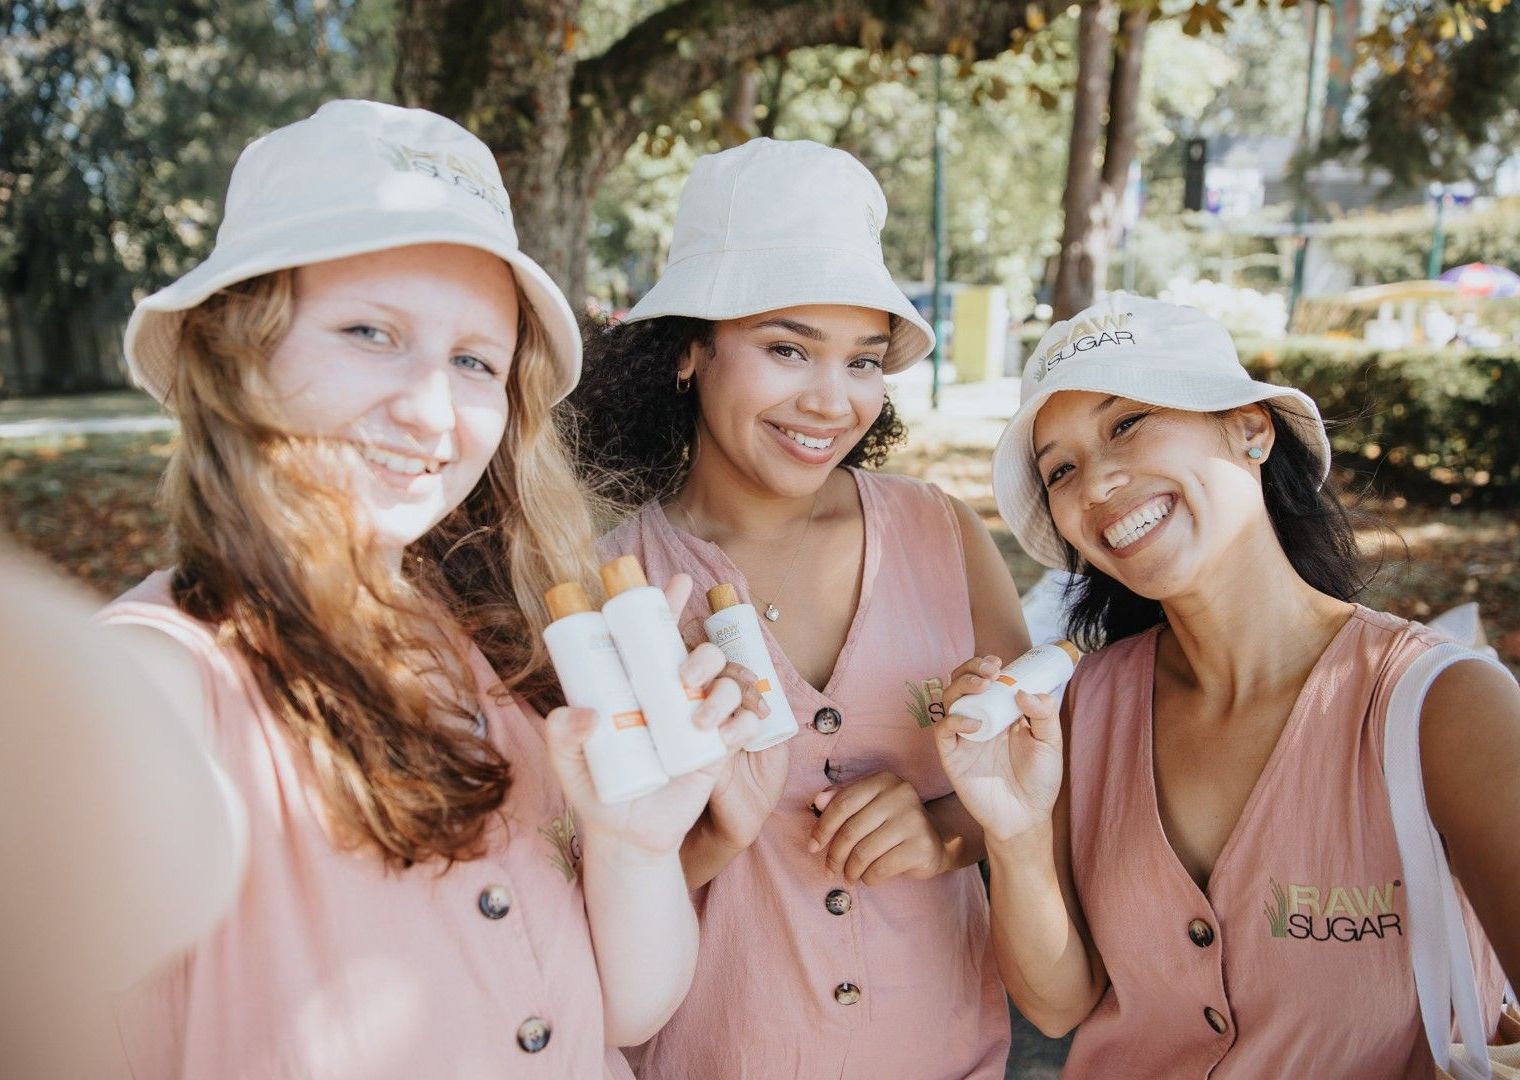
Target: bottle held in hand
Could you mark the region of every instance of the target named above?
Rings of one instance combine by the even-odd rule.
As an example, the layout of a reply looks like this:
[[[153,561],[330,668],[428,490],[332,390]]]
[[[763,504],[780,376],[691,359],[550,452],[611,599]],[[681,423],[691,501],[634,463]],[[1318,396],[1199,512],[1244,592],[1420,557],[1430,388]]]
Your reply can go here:
[[[746,668],[757,676],[757,688],[770,711],[755,738],[743,747],[749,751],[759,751],[778,744],[798,734],[799,725],[782,689],[774,664],[766,645],[755,608],[751,604],[741,603],[735,586],[725,583],[708,590],[707,597],[714,614],[705,621],[704,628],[709,641],[720,648],[729,660]]]
[[[962,733],[961,737],[975,741],[989,741],[1012,725],[1022,715],[1016,697],[1018,691],[1034,694],[1053,693],[1071,678],[1081,654],[1071,642],[1064,640],[1036,647],[1003,668],[984,691],[960,697],[949,709],[950,714],[980,720],[982,726],[972,733]]]

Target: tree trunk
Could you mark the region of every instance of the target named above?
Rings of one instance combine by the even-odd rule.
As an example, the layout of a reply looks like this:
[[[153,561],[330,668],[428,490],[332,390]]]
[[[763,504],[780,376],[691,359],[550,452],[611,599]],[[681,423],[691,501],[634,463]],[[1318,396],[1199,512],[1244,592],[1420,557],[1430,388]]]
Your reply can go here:
[[[1074,96],[1067,176],[1063,202],[1064,215],[1062,241],[1052,305],[1055,319],[1067,319],[1091,303],[1094,293],[1092,251],[1100,186],[1099,144],[1103,128],[1103,116],[1109,98],[1113,0],[1084,0],[1079,18],[1078,73]]]
[[[722,124],[718,134],[720,143],[725,149],[739,145],[758,135],[759,129],[756,116],[762,80],[762,73],[757,61],[750,61],[742,66],[730,76],[725,91]]]
[[[1149,7],[1139,7],[1121,12],[1118,33],[1114,45],[1106,137],[1094,226],[1088,240],[1093,279],[1088,284],[1089,301],[1096,291],[1106,289],[1111,255],[1123,232],[1122,204],[1139,134],[1139,107],[1145,38],[1151,14]]]
[[[877,0],[776,0],[737,6],[725,0],[676,0],[643,19],[598,56],[577,57],[578,16],[583,0],[401,0],[397,26],[396,96],[404,104],[428,108],[464,123],[491,147],[503,172],[523,250],[542,264],[577,304],[583,296],[591,203],[599,183],[644,130],[670,116],[694,96],[750,62],[794,47],[859,44],[869,36],[888,49],[900,40],[923,52],[941,52],[952,44],[984,58],[1006,50],[1013,32],[1028,26],[1030,12],[1052,7],[1056,0],[1038,0],[1030,5],[988,4],[975,0],[925,0],[904,6]]]

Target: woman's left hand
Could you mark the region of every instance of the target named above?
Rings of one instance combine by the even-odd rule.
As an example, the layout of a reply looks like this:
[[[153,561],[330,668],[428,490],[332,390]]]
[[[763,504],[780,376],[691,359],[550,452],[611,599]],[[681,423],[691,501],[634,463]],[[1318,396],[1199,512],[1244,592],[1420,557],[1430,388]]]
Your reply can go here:
[[[738,681],[723,674],[728,661],[717,647],[705,642],[691,652],[680,670],[685,686],[704,689],[706,699],[693,715],[693,722],[702,729],[718,728],[730,756],[698,771],[670,779],[664,787],[639,798],[618,804],[603,804],[597,796],[584,753],[584,742],[595,730],[599,715],[593,710],[564,707],[553,710],[545,720],[549,753],[563,790],[575,813],[583,839],[595,835],[626,847],[631,853],[660,856],[676,852],[708,801],[717,777],[727,768],[732,753],[755,736],[759,721],[753,709],[755,694],[747,695]],[[692,580],[682,573],[664,586],[672,611],[678,615],[690,594]]]
[[[808,846],[811,852],[823,852],[827,866],[848,880],[873,885],[897,876],[926,880],[950,869],[949,852],[913,785],[889,772],[880,772],[850,784],[821,791],[812,803],[821,813]]]

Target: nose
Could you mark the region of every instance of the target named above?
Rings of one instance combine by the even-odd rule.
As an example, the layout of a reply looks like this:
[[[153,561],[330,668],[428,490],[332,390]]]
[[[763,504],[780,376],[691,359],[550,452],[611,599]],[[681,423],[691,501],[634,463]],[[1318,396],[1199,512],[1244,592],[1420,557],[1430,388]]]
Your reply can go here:
[[[455,414],[448,372],[431,365],[419,364],[408,380],[390,399],[389,410],[393,420],[409,433],[420,436],[435,436],[452,430],[455,425]]]
[[[825,420],[836,421],[849,416],[853,412],[846,382],[848,376],[844,366],[820,363],[815,366],[810,380],[798,399],[798,406],[801,411]]]
[[[1083,496],[1085,505],[1089,508],[1101,505],[1107,501],[1128,482],[1127,474],[1120,464],[1101,455],[1092,460],[1087,469],[1083,484]]]

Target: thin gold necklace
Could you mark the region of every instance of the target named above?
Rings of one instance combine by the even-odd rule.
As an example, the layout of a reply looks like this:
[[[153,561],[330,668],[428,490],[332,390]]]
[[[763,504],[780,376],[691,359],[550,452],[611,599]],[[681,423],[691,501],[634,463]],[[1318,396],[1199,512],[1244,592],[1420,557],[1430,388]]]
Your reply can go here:
[[[772,595],[773,599],[764,603],[762,614],[767,621],[777,623],[783,614],[775,601],[785,595],[785,590],[790,581],[797,559],[812,523],[821,495],[821,488],[815,494],[809,514],[788,562],[786,571],[778,588]],[[699,534],[695,521],[689,510],[677,501],[673,500],[671,504],[678,508],[686,522],[689,531],[694,535]],[[752,588],[751,593],[757,601],[762,598],[754,596]]]

